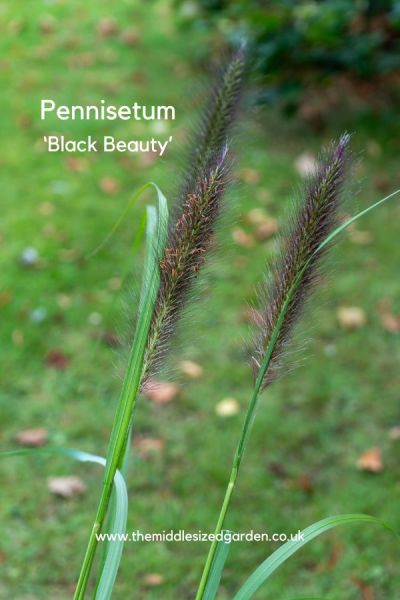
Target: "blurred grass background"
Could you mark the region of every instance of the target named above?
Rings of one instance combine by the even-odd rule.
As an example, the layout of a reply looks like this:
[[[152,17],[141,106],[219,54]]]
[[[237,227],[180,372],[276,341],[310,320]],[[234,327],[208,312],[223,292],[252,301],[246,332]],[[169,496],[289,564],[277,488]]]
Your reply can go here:
[[[137,208],[108,246],[92,260],[84,257],[107,235],[134,190],[151,178],[168,193],[174,190],[185,136],[200,104],[199,84],[204,78],[209,54],[217,54],[224,42],[217,26],[193,26],[182,18],[188,10],[163,0],[145,4],[121,0],[110,7],[105,1],[0,2],[1,36],[0,150],[2,213],[0,224],[1,272],[1,448],[16,448],[16,435],[26,429],[45,428],[49,445],[73,446],[104,456],[119,389],[125,349],[113,347],[117,330],[130,330],[135,312],[135,294],[120,288],[122,277],[132,265],[131,243],[142,208]],[[353,212],[400,186],[398,112],[392,107],[357,111],[328,109],[322,125],[261,105],[239,130],[234,184],[226,200],[226,216],[218,234],[218,245],[199,287],[194,317],[187,320],[164,377],[182,384],[179,396],[163,407],[142,398],[136,414],[136,450],[129,469],[130,511],[129,528],[148,532],[175,529],[212,531],[251,386],[246,349],[249,332],[245,309],[273,251],[274,237],[258,242],[251,221],[254,208],[283,225],[293,190],[301,178],[297,166],[345,128],[354,132],[353,149],[362,161],[356,165],[346,211]],[[292,532],[326,516],[346,512],[368,512],[399,527],[398,509],[400,443],[388,435],[400,423],[398,362],[400,354],[395,322],[400,310],[398,222],[400,211],[397,200],[365,219],[333,252],[327,283],[308,310],[303,331],[309,340],[304,365],[271,387],[261,404],[227,526],[236,531]],[[67,464],[66,460],[42,457],[1,459],[0,542],[0,598],[65,600],[72,595],[103,474],[95,466]],[[399,584],[397,540],[372,527],[352,528],[328,534],[305,549],[272,578],[256,598],[292,598],[306,594],[322,595],[331,600],[394,600]],[[192,598],[208,547],[204,544],[126,544],[114,598]],[[95,122],[40,122],[39,100],[48,96],[63,104],[94,104],[104,98],[111,104],[173,104],[178,112],[175,123]],[[112,154],[80,155],[47,154],[39,140],[52,131],[69,137],[110,134],[124,138],[175,137],[163,158]],[[219,598],[228,598],[275,545],[243,543],[232,547]],[[88,485],[86,494],[62,501],[48,492],[48,476],[77,475]],[[376,475],[356,469],[359,456],[374,446],[382,451],[383,467]],[[355,330],[339,324],[337,311],[348,306],[359,308],[367,321]],[[238,414],[223,418],[215,408],[226,397],[238,401]],[[196,381],[181,372],[182,360],[192,360],[204,369]],[[138,289],[133,276],[129,286]]]

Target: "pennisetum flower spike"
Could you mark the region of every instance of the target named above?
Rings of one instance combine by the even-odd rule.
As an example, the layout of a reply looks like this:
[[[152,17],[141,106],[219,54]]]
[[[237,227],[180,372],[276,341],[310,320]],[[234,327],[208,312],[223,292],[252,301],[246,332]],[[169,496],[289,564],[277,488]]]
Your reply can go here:
[[[159,365],[174,331],[175,327],[189,294],[192,284],[205,260],[205,255],[212,242],[213,234],[221,209],[222,197],[226,187],[229,170],[229,154],[228,150],[229,138],[240,102],[247,61],[245,48],[243,45],[222,69],[214,85],[208,104],[193,141],[193,150],[173,222],[169,234],[164,254],[160,264],[160,286],[154,312],[146,351],[142,383],[143,387]]]
[[[255,377],[255,386],[250,400],[234,457],[229,480],[215,530],[215,540],[211,544],[195,600],[203,600],[215,557],[219,537],[223,529],[226,516],[236,482],[260,392],[273,380],[285,344],[289,341],[290,335],[315,282],[321,257],[328,246],[325,242],[337,225],[338,213],[346,170],[349,137],[346,133],[326,154],[321,164],[310,178],[305,191],[305,197],[293,220],[287,237],[284,241],[279,259],[274,267],[270,285],[264,289],[264,307],[259,324],[259,337],[253,356],[253,369]]]
[[[289,226],[288,233],[281,246],[278,260],[272,267],[268,283],[263,286],[261,294],[263,306],[259,323],[259,334],[252,360],[255,377],[257,377],[263,358],[270,342],[286,299],[296,279],[300,276],[297,288],[287,308],[285,318],[280,328],[263,382],[265,388],[274,378],[278,372],[280,359],[289,340],[294,326],[301,316],[304,305],[311,293],[318,276],[318,272],[322,257],[327,248],[317,252],[318,247],[338,223],[338,210],[341,204],[342,190],[347,168],[349,135],[345,134],[324,155],[321,162],[309,179],[305,189],[303,205],[299,206]]]
[[[186,182],[186,187],[204,168],[213,156],[221,150],[228,140],[237,116],[238,111],[241,101],[248,59],[246,44],[243,42],[241,46],[232,56],[229,61],[221,65],[203,114],[197,127],[193,142],[192,156],[190,161],[191,169]]]
[[[74,600],[82,600],[87,586],[97,547],[96,535],[102,531],[109,505],[114,478],[123,465],[127,450],[138,391],[144,388],[150,376],[158,366],[186,301],[192,284],[204,261],[205,254],[211,243],[216,222],[220,213],[222,196],[226,186],[228,170],[228,149],[229,137],[239,102],[246,65],[244,49],[242,47],[226,65],[215,84],[208,107],[197,137],[193,140],[194,148],[176,211],[176,217],[171,227],[159,265],[159,285],[153,311],[146,320],[138,321],[143,328],[133,343],[114,421],[110,439],[102,491],[74,596]]]
[[[225,145],[218,156],[212,159],[198,179],[190,192],[186,194],[176,220],[170,232],[165,250],[160,265],[160,284],[150,329],[144,363],[143,385],[147,383],[148,378],[157,368],[164,354],[186,301],[192,284],[205,260],[205,255],[211,244],[215,225],[221,209],[221,200],[226,186],[228,149]]]

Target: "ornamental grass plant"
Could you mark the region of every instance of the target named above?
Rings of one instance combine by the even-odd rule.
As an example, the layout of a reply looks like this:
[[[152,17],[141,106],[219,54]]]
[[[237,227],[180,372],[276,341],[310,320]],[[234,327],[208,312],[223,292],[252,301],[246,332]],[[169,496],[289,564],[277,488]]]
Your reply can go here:
[[[230,147],[234,123],[239,114],[248,62],[245,47],[241,47],[220,70],[196,134],[193,138],[185,175],[170,219],[166,198],[156,184],[148,183],[137,192],[130,204],[136,201],[144,190],[153,188],[157,196],[157,207],[147,206],[143,275],[135,330],[105,459],[70,449],[46,449],[82,461],[98,462],[104,465],[103,485],[77,582],[74,600],[88,598],[92,587],[96,600],[106,600],[112,596],[123,547],[123,540],[102,544],[102,554],[95,563],[99,547],[99,534],[106,532],[125,533],[128,510],[128,498],[125,481],[126,465],[129,456],[131,435],[135,436],[134,425],[135,410],[140,410],[140,397],[161,365],[183,310],[190,301],[192,287],[207,257],[224,203],[223,197],[233,168]],[[306,303],[319,281],[323,258],[346,227],[394,196],[394,192],[344,222],[339,219],[344,187],[349,173],[349,134],[344,134],[322,154],[317,167],[309,177],[302,193],[293,203],[293,211],[285,232],[281,237],[277,259],[260,274],[260,286],[258,329],[251,358],[253,385],[221,507],[216,521],[215,532],[199,583],[196,600],[212,600],[216,597],[230,546],[226,528],[230,505],[261,394],[268,389],[287,365],[285,356],[296,324],[302,315]],[[289,557],[310,540],[337,525],[358,522],[380,522],[372,516],[355,514],[328,517],[305,529],[301,540],[287,542],[263,562],[245,582],[234,598],[240,600],[250,599],[270,575]]]

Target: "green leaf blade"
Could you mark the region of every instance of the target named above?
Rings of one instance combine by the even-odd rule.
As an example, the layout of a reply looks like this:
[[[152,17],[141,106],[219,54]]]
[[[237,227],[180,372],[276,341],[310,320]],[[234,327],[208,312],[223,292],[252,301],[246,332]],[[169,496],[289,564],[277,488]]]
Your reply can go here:
[[[289,558],[309,542],[320,535],[340,525],[364,522],[378,524],[393,532],[394,531],[382,521],[372,516],[363,514],[346,514],[326,518],[313,524],[302,531],[303,539],[298,541],[291,540],[285,543],[263,562],[258,567],[247,580],[234,597],[233,600],[249,600],[258,590],[265,581]]]

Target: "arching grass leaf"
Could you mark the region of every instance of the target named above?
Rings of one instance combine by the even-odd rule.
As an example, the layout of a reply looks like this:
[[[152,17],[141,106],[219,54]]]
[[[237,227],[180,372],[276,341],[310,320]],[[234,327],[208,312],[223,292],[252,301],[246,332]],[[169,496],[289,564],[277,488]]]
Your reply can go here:
[[[260,565],[247,580],[234,597],[233,600],[250,600],[261,586],[286,560],[314,538],[340,525],[364,522],[378,524],[392,531],[387,525],[377,518],[368,515],[360,514],[346,514],[337,516],[329,517],[315,523],[302,531],[302,539],[298,541],[288,541],[279,548]]]

